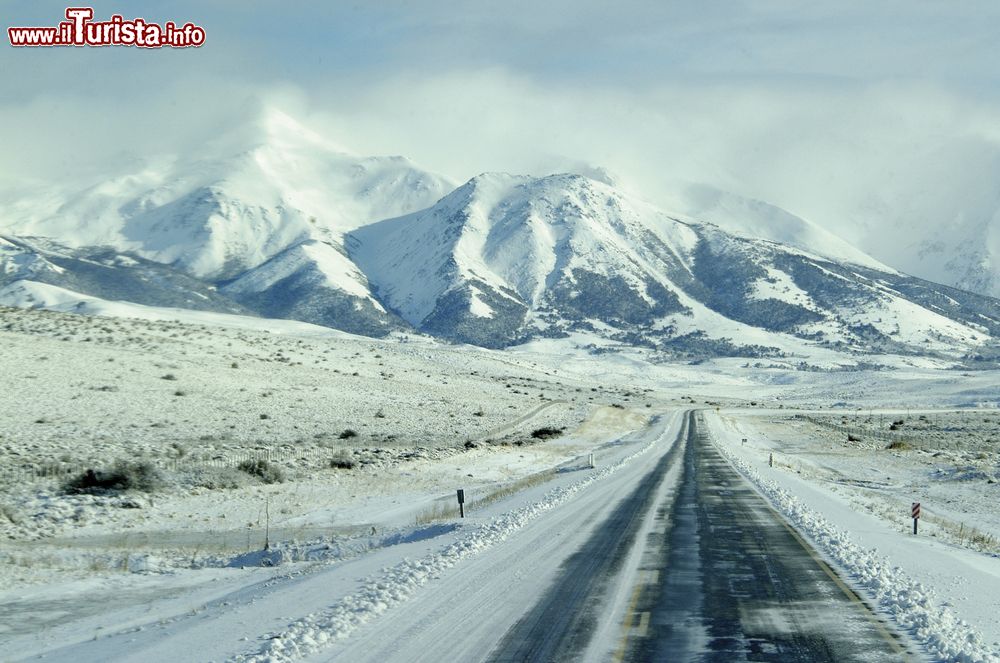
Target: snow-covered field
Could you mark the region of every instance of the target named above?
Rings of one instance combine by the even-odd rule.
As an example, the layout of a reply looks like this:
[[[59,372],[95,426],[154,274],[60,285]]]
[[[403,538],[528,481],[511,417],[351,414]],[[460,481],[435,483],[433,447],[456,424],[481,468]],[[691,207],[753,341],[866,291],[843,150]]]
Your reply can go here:
[[[13,309],[0,310],[0,373],[3,377],[3,413],[0,423],[0,529],[5,537],[6,579],[37,580],[69,565],[71,570],[125,566],[123,551],[181,549],[186,560],[260,545],[268,522],[280,535],[303,536],[319,529],[412,520],[434,500],[439,485],[460,480],[470,487],[491,486],[532,473],[562,457],[554,444],[536,445],[534,429],[575,427],[590,415],[591,426],[603,416],[601,406],[623,401],[642,408],[638,395],[625,395],[619,387],[595,388],[528,361],[473,349],[449,349],[418,339],[379,342],[308,328],[268,332],[176,322],[122,320]],[[122,461],[152,466],[158,490],[105,494],[65,494],[63,486],[89,469],[107,470]],[[267,459],[288,481],[268,484],[237,468],[241,461]],[[81,561],[50,552],[68,545],[101,551]],[[38,540],[46,553],[34,554],[23,542]],[[346,459],[355,469],[331,466]],[[613,409],[620,419],[629,419],[624,410]]]
[[[545,534],[547,513],[563,503],[608,509],[613,482],[601,482],[622,467],[627,479],[644,467],[641,452],[663,440],[646,429],[651,417],[694,407],[706,409],[717,439],[745,471],[775,483],[758,485],[777,504],[799,504],[817,514],[887,570],[877,578],[905,578],[923,585],[904,615],[850,565],[839,568],[934,656],[956,660],[988,660],[999,653],[1000,518],[997,514],[998,430],[996,374],[966,373],[899,360],[878,371],[854,370],[855,357],[818,357],[826,372],[724,359],[701,364],[654,363],[640,350],[595,355],[577,348],[578,339],[539,342],[502,352],[446,345],[413,335],[371,340],[293,322],[256,329],[243,317],[215,315],[209,320],[150,309],[146,320],[84,316],[40,310],[0,309],[0,638],[22,657],[48,652],[59,661],[71,656],[62,648],[88,641],[102,657],[128,660],[135,640],[148,660],[201,613],[223,620],[230,633],[276,634],[275,641],[215,644],[213,657],[295,657],[371,640],[394,606],[435,596],[430,587],[455,580],[453,569],[479,569],[485,579],[504,554],[502,542],[515,529]],[[89,469],[110,470],[117,462],[148,465],[155,489],[72,495],[64,487]],[[271,484],[238,465],[263,459],[285,478]],[[921,534],[913,538],[906,515],[911,501],[923,502]],[[901,418],[908,442],[890,450],[886,428]],[[454,512],[456,487],[469,494],[470,518],[462,522]],[[338,612],[354,596],[363,619]],[[930,621],[916,624],[912,605],[924,605]],[[552,439],[531,436],[542,428],[566,429]],[[535,551],[556,569],[554,548]],[[325,594],[308,588],[318,577],[330,586]],[[812,536],[806,518],[792,522]]]

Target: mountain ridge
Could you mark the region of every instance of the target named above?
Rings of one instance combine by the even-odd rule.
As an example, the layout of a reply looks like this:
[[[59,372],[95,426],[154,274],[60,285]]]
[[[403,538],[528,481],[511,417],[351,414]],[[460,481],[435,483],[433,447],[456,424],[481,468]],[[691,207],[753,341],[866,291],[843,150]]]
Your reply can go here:
[[[616,186],[614,178],[570,173],[535,176],[483,173],[454,188],[446,178],[421,170],[403,157],[366,157],[350,154],[282,113],[265,113],[258,124],[220,136],[216,149],[189,159],[151,159],[137,172],[66,194],[55,192],[34,208],[23,200],[0,206],[0,285],[36,282],[94,298],[300,320],[370,336],[413,330],[451,341],[500,348],[533,340],[581,334],[680,356],[761,356],[809,346],[847,352],[962,357],[1000,339],[1000,305],[996,300],[907,276],[782,209],[719,191],[701,191],[701,206],[715,209],[703,219],[668,212]],[[765,237],[734,231],[743,214],[745,229],[759,228]]]

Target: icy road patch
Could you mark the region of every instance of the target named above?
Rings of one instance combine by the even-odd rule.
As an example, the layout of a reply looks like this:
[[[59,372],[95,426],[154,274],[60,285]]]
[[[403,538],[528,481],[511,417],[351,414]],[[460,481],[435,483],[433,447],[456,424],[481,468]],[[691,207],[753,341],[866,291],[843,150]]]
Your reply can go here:
[[[776,483],[764,477],[725,444],[717,442],[717,446],[732,463],[771,503],[776,509],[822,553],[835,563],[854,584],[876,600],[878,604],[904,630],[908,632],[938,660],[968,663],[987,663],[1000,662],[1000,650],[989,646],[971,626],[937,601],[933,590],[914,580],[875,548],[865,549],[854,543],[847,532],[836,527]]]

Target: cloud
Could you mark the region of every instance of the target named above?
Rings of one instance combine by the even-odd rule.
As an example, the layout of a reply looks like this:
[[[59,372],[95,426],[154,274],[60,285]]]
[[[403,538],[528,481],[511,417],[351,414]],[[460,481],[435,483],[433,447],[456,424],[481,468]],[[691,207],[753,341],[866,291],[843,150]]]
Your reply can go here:
[[[733,83],[674,82],[636,91],[613,87],[542,83],[499,69],[422,77],[389,78],[376,85],[354,90],[349,98],[330,98],[314,103],[314,119],[361,153],[401,152],[461,179],[485,170],[543,173],[579,162],[607,167],[652,199],[678,181],[706,182],[749,196],[763,198],[835,226],[839,216],[887,187],[904,196],[911,181],[924,188],[933,175],[940,191],[951,187],[941,164],[956,168],[965,157],[979,162],[996,149],[1000,109],[987,101],[965,97],[936,84],[902,81],[860,85],[821,81],[805,84],[774,81]]]

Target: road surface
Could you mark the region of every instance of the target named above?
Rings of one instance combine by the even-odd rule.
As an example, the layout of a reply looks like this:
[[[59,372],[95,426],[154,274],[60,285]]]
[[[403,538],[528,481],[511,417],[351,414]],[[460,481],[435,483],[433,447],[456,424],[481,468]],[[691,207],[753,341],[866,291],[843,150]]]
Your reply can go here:
[[[622,639],[616,648],[604,654],[617,661],[759,661],[792,662],[903,661],[911,656],[883,623],[782,520],[723,459],[699,427],[699,415],[690,412],[680,440],[581,549],[564,563],[562,573],[543,598],[508,632],[490,657],[491,662],[575,661],[587,652],[600,654],[602,648],[589,646],[609,583],[615,582],[616,566],[634,540],[643,511],[656,506],[655,525],[642,543],[642,555],[634,590],[624,615]],[[657,484],[675,461],[683,464],[679,485],[663,504],[650,505]]]

